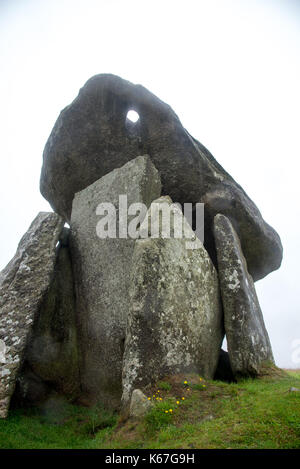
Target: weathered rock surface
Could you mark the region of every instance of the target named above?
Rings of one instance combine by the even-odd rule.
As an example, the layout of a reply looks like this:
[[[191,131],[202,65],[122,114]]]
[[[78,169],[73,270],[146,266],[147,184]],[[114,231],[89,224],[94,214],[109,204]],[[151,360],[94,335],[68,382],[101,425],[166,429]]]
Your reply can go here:
[[[56,247],[64,222],[59,216],[53,213],[46,213],[40,212],[20,242],[15,256],[0,274],[0,347],[1,351],[0,376],[0,417],[6,417],[8,412],[9,404],[15,385],[17,374],[23,362],[25,349],[31,333],[33,324],[44,296],[50,284],[56,258]]]
[[[49,399],[50,399],[53,392],[53,388],[40,378],[30,369],[25,361],[22,367],[22,369],[18,374],[14,391],[13,395],[12,395],[10,407],[15,408],[30,407],[40,405],[45,403]]]
[[[280,238],[274,230],[265,222],[264,222],[258,209],[241,188],[239,185],[224,181],[222,185],[216,186],[202,197],[202,201],[205,205],[205,226],[206,228],[205,239],[207,239],[207,247],[214,261],[216,258],[215,247],[213,243],[213,237],[211,233],[214,216],[220,213],[228,217],[231,221],[239,237],[242,247],[243,253],[246,259],[249,273],[255,281],[264,277],[270,272],[279,268],[282,256],[282,250]]]
[[[112,203],[117,209],[117,236],[119,232],[118,218],[121,213],[119,202],[119,195],[127,194],[128,204],[142,202],[148,207],[155,198],[159,197],[161,190],[161,184],[159,176],[148,155],[140,156],[108,174],[84,190],[75,195],[71,219],[71,249],[76,289],[78,320],[78,335],[81,354],[80,372],[82,391],[90,402],[100,400],[106,405],[117,407],[120,403],[122,388],[122,363],[127,315],[129,307],[129,299],[128,295],[131,264],[135,240],[130,238],[110,238],[100,239],[96,232],[99,217],[96,213],[96,209],[101,202]],[[128,222],[132,221],[132,217],[128,216]]]
[[[273,357],[269,339],[256,293],[252,277],[248,272],[246,260],[243,254],[239,239],[229,219],[223,215],[217,214],[214,220],[214,231],[217,254],[220,285],[224,312],[224,320],[229,356],[234,376],[258,375],[262,363],[269,361],[273,362]]]
[[[40,186],[42,194],[50,203],[55,211],[69,221],[74,195],[114,169],[120,167],[130,160],[141,154],[149,154],[161,177],[164,194],[170,195],[174,202],[206,202],[206,247],[214,261],[215,249],[211,243],[213,218],[217,212],[223,213],[231,219],[238,233],[248,265],[248,269],[254,280],[260,279],[280,266],[282,255],[282,248],[279,236],[263,219],[259,211],[243,190],[216,161],[206,148],[193,138],[189,134],[182,126],[177,116],[170,107],[140,85],[135,85],[114,75],[105,74],[92,77],[80,91],[78,97],[61,112],[47,142],[44,152]],[[140,118],[136,125],[126,119],[127,112],[131,109],[138,111]]]
[[[21,373],[19,379],[23,384],[26,380],[28,368],[36,375],[37,379],[41,379],[58,392],[70,398],[78,395],[80,386],[77,337],[77,325],[75,305],[75,295],[72,268],[68,244],[68,231],[65,227],[59,244],[53,278],[50,287],[43,300],[36,319],[32,329],[31,337],[26,349],[24,366],[25,376]],[[23,389],[30,391],[31,388],[23,385]],[[31,375],[29,374],[31,382],[34,382]],[[23,399],[27,399],[24,394]],[[28,399],[33,401],[32,397]]]
[[[195,236],[178,208],[174,210],[173,215],[179,211],[186,228],[186,232],[193,236],[195,249],[187,249],[187,239],[162,238],[163,228],[160,232],[161,236],[157,238],[140,239],[136,241],[131,270],[130,298],[131,300],[127,323],[125,349],[123,361],[123,391],[122,402],[124,409],[128,405],[133,389],[152,383],[166,375],[184,372],[196,372],[207,378],[213,378],[216,368],[223,336],[222,314],[217,273],[203,245]],[[172,205],[169,197],[162,197],[153,203]],[[151,217],[149,209],[147,218]]]
[[[132,393],[130,405],[130,409],[129,416],[135,418],[139,418],[143,416],[149,412],[153,406],[153,403],[150,402],[145,395],[140,389],[135,389]]]

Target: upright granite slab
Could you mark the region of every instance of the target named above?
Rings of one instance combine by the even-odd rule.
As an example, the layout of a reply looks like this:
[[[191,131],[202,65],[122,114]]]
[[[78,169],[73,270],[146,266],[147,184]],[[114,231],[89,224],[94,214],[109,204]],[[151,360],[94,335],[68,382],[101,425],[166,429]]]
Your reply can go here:
[[[239,239],[229,219],[223,215],[219,214],[214,217],[214,232],[217,254],[219,276],[224,312],[224,322],[229,354],[232,370],[235,376],[253,376],[258,374],[263,363],[268,361],[273,363],[273,356],[271,346],[252,278],[248,271],[246,261],[242,251]]]
[[[224,334],[223,330],[222,313],[217,273],[201,241],[197,239],[179,209],[174,208],[171,214],[171,238],[166,237],[165,229],[160,229],[158,238],[139,239],[136,241],[131,271],[130,302],[127,324],[125,349],[123,363],[123,391],[122,402],[124,410],[129,404],[132,391],[156,381],[166,375],[187,372],[196,372],[208,378],[213,378],[217,364]],[[181,219],[188,235],[193,236],[193,249],[186,248],[191,245],[186,237],[176,238],[172,230],[175,215]],[[173,205],[169,197],[162,197],[153,203]],[[147,219],[152,219],[149,208]],[[156,220],[161,219],[156,214]]]
[[[138,157],[103,177],[90,186],[75,195],[71,219],[71,250],[74,266],[78,319],[78,336],[81,356],[80,369],[81,384],[83,397],[90,403],[100,401],[106,405],[116,407],[120,404],[121,394],[121,377],[127,315],[129,308],[129,283],[135,239],[125,238],[124,225],[124,210],[119,205],[119,196],[127,195],[127,204],[143,203],[148,207],[154,199],[160,196],[161,186],[159,174],[147,155]],[[96,231],[102,218],[96,214],[100,212],[98,207],[100,203],[109,203],[116,207],[116,238],[99,238]],[[119,233],[119,218],[120,214],[123,222]],[[132,216],[128,215],[128,224],[132,220]]]
[[[22,401],[33,402],[35,397],[31,395],[31,385],[26,378],[30,369],[30,378],[33,372],[35,376],[57,392],[70,398],[78,397],[80,386],[78,356],[77,331],[74,284],[71,261],[68,243],[68,229],[64,228],[57,250],[57,257],[52,281],[39,309],[38,316],[33,326],[31,337],[28,343],[25,354],[24,372],[20,373],[18,381]]]
[[[56,247],[64,222],[59,216],[53,213],[40,212],[20,242],[15,256],[0,274],[0,353],[0,409],[0,418],[6,418],[8,411],[11,397],[14,390],[16,378],[23,361],[25,349],[31,333],[33,324],[44,296],[50,284],[56,258]]]

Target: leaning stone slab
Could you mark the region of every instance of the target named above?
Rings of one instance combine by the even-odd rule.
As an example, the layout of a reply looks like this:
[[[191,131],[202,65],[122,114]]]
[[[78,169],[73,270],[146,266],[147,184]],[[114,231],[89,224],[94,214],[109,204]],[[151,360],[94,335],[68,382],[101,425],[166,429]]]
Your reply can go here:
[[[0,400],[0,418],[6,418],[8,411],[11,397],[14,390],[16,378],[23,361],[25,348],[31,333],[32,327],[41,303],[50,283],[56,258],[56,247],[64,222],[59,216],[53,213],[40,212],[20,242],[15,256],[0,274]]]
[[[213,378],[217,364],[223,336],[222,314],[217,273],[202,243],[195,236],[179,208],[173,207],[172,217],[180,215],[186,230],[192,236],[194,249],[187,249],[191,242],[188,238],[163,237],[163,225],[157,238],[140,239],[136,242],[131,271],[130,299],[123,364],[123,389],[122,404],[125,409],[129,404],[133,389],[145,386],[156,381],[166,375],[187,372],[196,372],[207,378]],[[154,204],[173,205],[170,197],[163,197],[153,202],[148,212],[148,218],[151,218],[150,212]],[[174,217],[170,225],[174,227]]]
[[[33,325],[31,336],[26,348],[25,354],[24,367],[18,378],[18,382],[22,401],[34,402],[34,394],[30,395],[31,386],[30,385],[32,374],[58,392],[70,398],[76,398],[79,394],[79,379],[77,333],[77,322],[76,317],[74,283],[71,261],[68,243],[68,229],[64,227],[57,249],[57,256],[53,274],[53,278],[48,290],[42,301],[37,318]],[[29,375],[29,383],[26,379]]]
[[[235,376],[257,375],[263,362],[268,361],[274,361],[270,342],[263,318],[252,277],[248,272],[246,261],[243,254],[239,239],[229,219],[223,215],[219,214],[214,219],[214,233],[217,253],[219,276],[224,312],[225,333],[227,338],[229,356],[233,372]]]
[[[122,384],[121,377],[127,315],[129,307],[129,283],[135,239],[125,237],[124,223],[119,224],[121,209],[119,196],[127,195],[128,208],[132,203],[143,203],[148,207],[155,198],[160,196],[161,184],[158,172],[147,155],[140,156],[108,174],[84,190],[76,194],[74,199],[71,220],[71,246],[72,260],[74,264],[78,319],[78,336],[81,357],[80,372],[83,398],[89,402],[101,401],[105,405],[116,407],[120,404]],[[109,203],[116,208],[116,238],[99,238],[96,229],[103,218],[95,213],[100,203]],[[134,218],[128,214],[128,225]]]

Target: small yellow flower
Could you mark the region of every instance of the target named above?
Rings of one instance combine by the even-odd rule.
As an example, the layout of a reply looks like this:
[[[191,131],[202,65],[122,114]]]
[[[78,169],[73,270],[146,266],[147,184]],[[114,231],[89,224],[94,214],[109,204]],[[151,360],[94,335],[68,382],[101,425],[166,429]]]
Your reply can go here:
[[[168,410],[165,410],[165,413],[168,413]]]
[[[162,398],[160,396],[159,400],[162,401]]]
[[[187,381],[184,381],[184,384],[187,384]]]
[[[173,411],[173,409],[169,409],[169,412],[172,413]]]
[[[190,391],[189,387],[188,389],[187,387],[187,391]]]
[[[160,390],[159,390],[156,392],[160,393]]]
[[[183,400],[185,400],[185,397],[180,398]]]
[[[148,397],[148,400],[151,400],[151,397]]]
[[[176,401],[176,404],[179,405],[180,403],[180,401]]]

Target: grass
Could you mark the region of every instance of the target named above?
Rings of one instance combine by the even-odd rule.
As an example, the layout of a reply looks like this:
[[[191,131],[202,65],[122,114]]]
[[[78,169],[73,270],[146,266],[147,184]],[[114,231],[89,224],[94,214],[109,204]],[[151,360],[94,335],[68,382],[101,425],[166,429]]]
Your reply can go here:
[[[78,407],[58,400],[48,402],[46,407],[38,409],[12,410],[7,420],[0,421],[0,448],[108,448],[121,449],[146,448],[150,449],[191,448],[300,448],[300,392],[288,392],[291,387],[300,388],[300,372],[265,369],[265,375],[257,379],[249,379],[230,384],[214,381],[207,381],[196,375],[167,377],[156,386],[143,390],[154,404],[153,408],[144,418],[137,420],[122,418],[99,407],[90,408]]]
[[[40,408],[30,409],[19,409],[10,411],[8,419],[4,420],[0,420],[0,449],[69,449],[94,448],[95,437],[107,436],[117,422],[117,415],[107,411],[99,406],[91,408],[81,407],[72,405],[62,400],[54,400],[48,401],[47,405]]]

